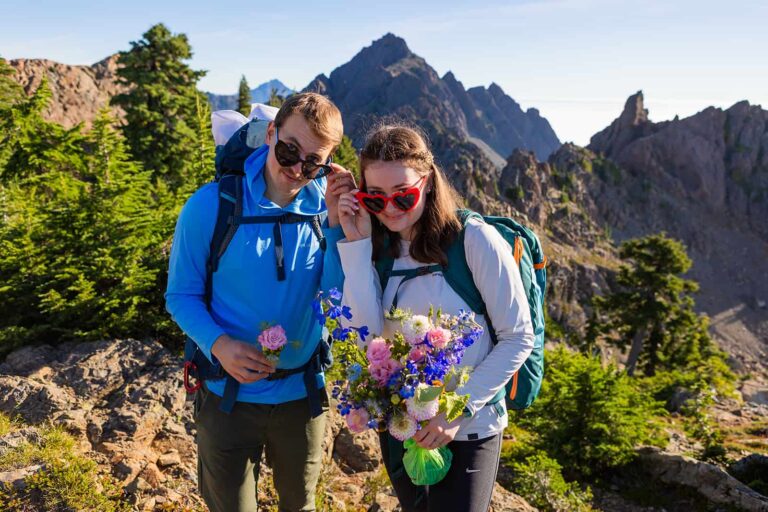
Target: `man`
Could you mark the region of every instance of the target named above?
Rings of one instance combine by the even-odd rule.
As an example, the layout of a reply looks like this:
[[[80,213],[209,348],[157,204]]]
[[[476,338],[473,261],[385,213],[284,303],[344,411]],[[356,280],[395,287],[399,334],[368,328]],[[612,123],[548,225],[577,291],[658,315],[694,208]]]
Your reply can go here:
[[[247,159],[242,184],[242,218],[254,221],[240,224],[214,271],[210,293],[206,296],[206,271],[220,194],[216,184],[205,185],[188,200],[179,217],[171,253],[166,303],[174,320],[214,365],[220,365],[229,378],[206,381],[195,398],[198,452],[198,483],[201,494],[212,512],[255,511],[258,472],[263,451],[272,469],[282,511],[314,511],[315,489],[321,467],[321,446],[327,413],[324,379],[306,363],[316,355],[322,329],[312,315],[311,303],[318,290],[341,286],[342,278],[335,241],[343,237],[336,209],[338,195],[355,187],[351,173],[336,164],[325,165],[343,137],[341,113],[327,98],[310,92],[289,97],[270,124],[263,145]],[[263,354],[256,341],[265,324],[279,324],[285,329],[288,342],[283,348],[276,368]],[[327,212],[327,221],[322,229],[323,244],[311,222],[260,222],[258,217],[287,215],[312,217]],[[298,369],[304,370],[293,374],[280,369]],[[312,179],[328,172],[328,177]]]

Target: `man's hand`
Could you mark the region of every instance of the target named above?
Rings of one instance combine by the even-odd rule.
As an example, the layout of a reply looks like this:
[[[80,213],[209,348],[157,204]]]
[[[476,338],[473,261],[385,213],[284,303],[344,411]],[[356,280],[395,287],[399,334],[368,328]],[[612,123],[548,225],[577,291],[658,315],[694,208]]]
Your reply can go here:
[[[428,424],[419,430],[413,437],[414,441],[422,447],[426,449],[435,449],[450,443],[455,437],[459,429],[462,418],[459,418],[450,423],[447,422],[444,412],[430,420]]]
[[[232,338],[226,334],[219,337],[214,343],[211,350],[212,354],[217,358],[226,372],[242,384],[255,382],[269,376],[275,369],[272,363],[254,346]]]
[[[329,226],[332,227],[339,225],[338,203],[340,194],[350,191],[356,187],[353,174],[339,165],[332,163],[333,173],[326,177],[327,181],[327,186],[325,200],[328,212],[328,218]]]

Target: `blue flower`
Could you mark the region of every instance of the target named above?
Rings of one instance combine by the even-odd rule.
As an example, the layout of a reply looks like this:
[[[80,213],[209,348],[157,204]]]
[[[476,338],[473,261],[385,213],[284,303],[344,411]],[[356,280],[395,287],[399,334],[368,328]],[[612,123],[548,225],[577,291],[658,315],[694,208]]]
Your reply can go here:
[[[332,334],[334,339],[340,340],[341,341],[345,341],[348,337],[351,329],[338,327],[338,328],[334,329],[333,333]]]
[[[397,386],[400,380],[400,372],[394,372],[389,378],[387,384],[388,387],[393,387]]]
[[[348,367],[347,372],[348,377],[350,381],[355,381],[359,379],[362,371],[362,367],[359,363],[355,363]]]
[[[352,320],[351,308],[348,306],[342,306],[342,310],[341,314],[348,320]]]
[[[312,310],[315,318],[319,321],[320,325],[324,325],[325,321],[325,317],[323,313],[321,304],[319,300],[313,300],[312,303]]]
[[[341,300],[342,296],[342,294],[338,289],[334,287],[329,291],[329,295],[331,299],[336,300]]]
[[[353,327],[354,330],[357,331],[362,341],[365,341],[367,335],[368,336],[369,335],[369,331],[367,326],[363,326],[358,328]]]
[[[371,419],[367,424],[368,427],[372,429],[374,429],[378,427],[378,420],[374,419]]]
[[[327,313],[328,315],[331,319],[335,319],[341,316],[342,310],[340,307],[336,306],[331,306],[328,311]]]
[[[415,388],[409,385],[405,385],[400,388],[399,394],[401,398],[406,399],[413,397],[415,393]]]

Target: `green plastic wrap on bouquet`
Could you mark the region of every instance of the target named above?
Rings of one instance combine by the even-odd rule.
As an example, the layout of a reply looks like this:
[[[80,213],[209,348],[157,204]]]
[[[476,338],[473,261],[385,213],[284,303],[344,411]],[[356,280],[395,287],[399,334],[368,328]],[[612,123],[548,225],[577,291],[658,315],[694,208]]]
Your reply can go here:
[[[403,457],[403,464],[407,473],[411,480],[416,485],[434,485],[443,479],[446,475],[450,468],[452,459],[452,453],[446,445],[439,448],[430,450],[420,447],[411,437],[404,442],[405,453]]]

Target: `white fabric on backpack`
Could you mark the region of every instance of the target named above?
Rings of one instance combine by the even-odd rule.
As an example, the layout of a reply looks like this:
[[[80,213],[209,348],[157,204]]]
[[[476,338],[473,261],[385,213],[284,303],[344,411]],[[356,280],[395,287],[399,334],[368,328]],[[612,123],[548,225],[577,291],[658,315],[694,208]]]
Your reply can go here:
[[[212,131],[215,145],[218,146],[226,144],[233,134],[245,124],[251,122],[251,126],[248,131],[248,138],[247,142],[250,147],[256,147],[262,144],[266,130],[269,121],[273,121],[279,109],[271,106],[258,103],[251,104],[251,111],[248,117],[235,110],[219,110],[211,113]]]
[[[224,145],[236,131],[250,120],[239,112],[232,110],[220,110],[211,113],[212,130],[214,141],[216,146]]]
[[[253,103],[251,106],[251,111],[248,117],[248,120],[258,119],[260,120],[273,121],[275,118],[279,109],[276,107],[271,106],[260,103]]]

